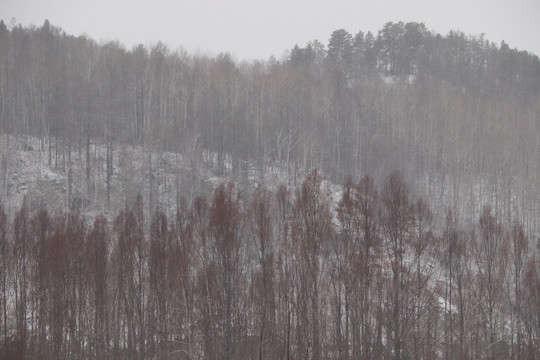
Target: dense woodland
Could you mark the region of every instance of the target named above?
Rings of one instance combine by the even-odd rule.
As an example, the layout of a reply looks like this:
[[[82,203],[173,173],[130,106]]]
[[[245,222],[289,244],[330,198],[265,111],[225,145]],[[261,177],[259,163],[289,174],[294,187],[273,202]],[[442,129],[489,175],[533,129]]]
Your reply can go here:
[[[347,180],[334,210],[327,184],[315,170],[294,190],[282,185],[274,195],[262,186],[246,201],[232,183],[219,185],[211,198],[199,197],[171,219],[158,211],[149,220],[149,231],[145,231],[142,198],[120,212],[112,221],[100,216],[91,225],[76,211],[52,217],[45,208],[30,211],[25,202],[10,224],[4,211],[0,209],[0,359],[477,359],[537,359],[540,355],[540,262],[519,223],[504,228],[487,206],[471,228],[462,228],[449,210],[444,228],[434,229],[429,204],[412,198],[400,172],[391,172],[380,185],[366,176],[357,183]]]
[[[86,37],[72,37],[47,22],[38,28],[0,23],[0,132],[1,136],[38,139],[38,150],[51,166],[71,179],[83,178],[84,186],[77,203],[68,189],[63,211],[50,211],[51,203],[28,196],[18,209],[0,209],[0,359],[535,359],[540,357],[540,263],[535,250],[540,227],[540,63],[538,56],[460,32],[438,35],[418,23],[388,23],[376,34],[335,30],[326,45],[316,40],[289,50],[282,58],[238,63],[231,55],[193,55],[158,44],[127,49],[117,42],[99,44]],[[174,215],[159,206],[165,153],[183,154],[194,167],[207,166],[217,175],[232,180],[196,197],[177,182]],[[141,176],[122,167],[118,149],[125,146],[142,147],[148,156],[144,171],[147,187],[122,190],[123,205],[110,204],[119,172]],[[103,201],[107,216],[87,217],[84,207]],[[285,185],[266,184],[267,175],[279,169],[286,170]],[[106,175],[98,175],[96,148],[106,151]],[[8,175],[1,177],[0,204],[10,196]],[[9,145],[1,159],[3,174],[9,174]],[[108,194],[103,200],[95,194],[102,177]],[[343,184],[337,200],[327,181]]]
[[[159,205],[156,183],[160,180],[160,158],[165,151],[181,153],[199,164],[204,150],[216,155],[205,160],[215,173],[240,182],[249,182],[254,176],[261,184],[274,166],[286,167],[290,185],[295,185],[314,167],[332,181],[342,183],[348,174],[357,180],[367,175],[379,180],[397,168],[418,193],[453,210],[461,220],[471,222],[481,214],[484,204],[490,204],[495,214],[508,226],[514,218],[523,222],[527,233],[534,236],[539,231],[540,193],[537,180],[540,175],[540,64],[538,56],[511,48],[506,44],[495,45],[482,36],[472,37],[456,31],[444,36],[429,31],[420,23],[388,23],[376,34],[360,32],[353,36],[343,29],[333,32],[326,46],[316,39],[303,47],[295,46],[280,59],[239,63],[226,53],[213,57],[188,54],[181,50],[171,51],[161,44],[148,48],[141,45],[129,50],[115,42],[99,44],[85,37],[73,37],[46,22],[40,27],[0,26],[0,134],[32,135],[42,140],[40,148],[53,166],[68,173],[72,165],[69,160],[75,152],[85,161],[84,169],[72,173],[84,174],[85,190],[83,195],[90,203],[96,200],[96,180],[92,147],[98,144],[107,148],[107,188],[112,187],[116,166],[115,150],[126,144],[143,147],[151,160],[147,166],[149,190],[142,194],[148,201],[149,214]],[[126,195],[131,202],[141,190]],[[4,177],[2,196],[6,195],[7,181]]]

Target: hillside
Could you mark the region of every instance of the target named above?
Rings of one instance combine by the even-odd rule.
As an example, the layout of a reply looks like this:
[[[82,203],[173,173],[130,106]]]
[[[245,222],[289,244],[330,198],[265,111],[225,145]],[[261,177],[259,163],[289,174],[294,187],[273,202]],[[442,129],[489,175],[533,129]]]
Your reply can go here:
[[[491,205],[499,218],[508,225],[517,218],[525,225],[528,235],[539,236],[540,192],[537,181],[540,175],[540,109],[540,62],[537,56],[513,49],[504,43],[498,46],[485,39],[452,32],[445,36],[429,32],[421,23],[388,23],[377,35],[360,32],[354,36],[343,30],[334,31],[327,46],[315,40],[303,47],[295,46],[284,59],[238,64],[226,53],[213,58],[171,51],[160,44],[148,49],[142,46],[127,50],[117,43],[98,44],[84,37],[74,38],[46,22],[41,28],[0,27],[0,88],[2,93],[0,131],[4,134],[31,136],[41,140],[48,163],[58,168],[58,157],[81,157],[78,169],[71,174],[76,178],[85,178],[86,186],[79,185],[77,196],[94,200],[95,179],[91,181],[93,146],[102,143],[106,164],[104,180],[113,181],[119,149],[137,148],[147,154],[180,154],[200,161],[205,151],[216,155],[207,163],[210,173],[240,181],[265,178],[267,169],[275,164],[287,170],[287,183],[295,183],[312,169],[317,168],[338,185],[349,175],[356,179],[366,175],[379,179],[398,168],[418,194],[433,201],[443,213],[448,206],[468,225],[479,216],[484,205]],[[157,187],[147,182],[151,187],[146,197],[155,205]],[[135,197],[138,190],[128,186],[127,199]],[[193,198],[193,184],[191,188],[185,196]],[[102,201],[93,207],[105,209]]]
[[[40,27],[6,26],[0,22],[0,359],[251,359],[255,358],[358,359],[536,359],[540,353],[540,265],[536,252],[540,228],[540,62],[537,56],[455,31],[443,36],[427,30],[422,23],[388,23],[376,34],[335,30],[326,45],[317,40],[293,48],[282,58],[240,64],[226,53],[213,57],[170,50],[161,43],[127,49],[121,44],[70,36],[47,21]]]
[[[13,214],[19,210],[24,199],[31,209],[38,209],[44,206],[52,213],[60,214],[66,211],[75,210],[88,215],[90,220],[101,214],[111,216],[141,195],[145,203],[144,211],[149,217],[158,209],[170,217],[175,217],[180,200],[192,203],[197,196],[210,194],[217,185],[230,180],[229,174],[231,170],[230,159],[225,164],[225,173],[219,177],[212,169],[212,165],[216,160],[217,154],[205,150],[195,154],[163,152],[150,153],[140,146],[121,145],[111,150],[112,155],[113,171],[110,175],[109,186],[107,179],[107,149],[105,144],[90,144],[90,158],[86,159],[86,153],[79,149],[74,149],[57,154],[55,150],[56,146],[48,141],[30,136],[15,135],[1,135],[0,140],[0,163],[2,164],[1,197],[4,207],[9,214]],[[286,169],[280,164],[269,165],[265,175],[262,179],[252,165],[247,178],[237,179],[236,184],[240,191],[247,193],[259,185],[264,185],[274,192],[278,185],[287,182]],[[87,159],[90,165],[87,169]],[[48,147],[52,148],[49,154]]]
[[[250,178],[264,179],[268,167],[275,163],[287,169],[287,183],[294,182],[316,167],[330,180],[338,184],[350,175],[356,180],[365,175],[380,179],[397,168],[420,194],[454,210],[462,221],[470,223],[488,203],[506,224],[517,218],[525,224],[528,235],[538,234],[540,193],[537,183],[540,173],[539,155],[540,143],[540,62],[537,56],[513,49],[504,43],[498,46],[481,37],[471,37],[457,31],[444,36],[430,32],[420,23],[388,23],[376,34],[360,32],[354,36],[343,30],[334,31],[326,46],[315,40],[303,47],[295,46],[284,59],[238,64],[227,53],[215,57],[195,56],[167,49],[161,43],[149,48],[141,46],[128,50],[117,43],[98,44],[85,37],[75,38],[46,22],[41,28],[0,27],[0,132],[4,134],[32,136],[51,146],[44,149],[49,164],[54,151],[55,168],[60,154],[69,157],[76,152],[84,162],[93,156],[88,154],[94,144],[103,144],[109,177],[115,174],[116,150],[132,147],[153,154],[171,153],[201,159],[202,151],[216,154],[208,166],[213,174],[243,181]],[[89,179],[92,165],[79,163],[79,171],[71,175]],[[92,187],[88,183],[80,195],[93,200]],[[148,198],[156,199],[158,195],[150,191]]]
[[[538,290],[540,286],[537,256],[520,224],[504,227],[487,206],[471,227],[461,226],[450,210],[442,227],[436,226],[429,204],[412,196],[400,172],[395,171],[377,183],[367,176],[356,183],[348,179],[338,193],[314,170],[295,187],[280,186],[273,194],[263,186],[241,192],[232,182],[216,185],[212,195],[198,197],[192,202],[179,201],[172,217],[159,210],[147,215],[141,196],[117,211],[90,219],[74,208],[51,215],[48,203],[32,209],[27,198],[11,220],[0,205],[0,302],[2,306],[0,354],[7,358],[83,359],[102,358],[206,358],[217,354],[236,359],[251,359],[258,353],[274,359],[301,353],[312,359],[364,356],[368,358],[401,359],[474,358],[515,359],[538,356]],[[41,165],[14,166],[13,179],[33,173],[41,167],[39,183],[46,199],[52,199],[49,192],[65,188],[65,179]],[[27,138],[21,151],[32,152]],[[29,182],[15,188],[21,193]]]

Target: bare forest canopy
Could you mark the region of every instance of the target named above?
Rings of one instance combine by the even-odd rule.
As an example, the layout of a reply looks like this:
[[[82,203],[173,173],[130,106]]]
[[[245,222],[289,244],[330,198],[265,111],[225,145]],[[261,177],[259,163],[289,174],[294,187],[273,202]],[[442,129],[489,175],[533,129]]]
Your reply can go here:
[[[441,231],[434,231],[430,206],[422,200],[413,198],[400,172],[391,172],[379,185],[369,178],[346,182],[334,212],[329,185],[314,170],[295,190],[282,186],[274,194],[261,187],[244,199],[232,183],[217,186],[212,197],[198,197],[191,205],[183,201],[177,215],[171,218],[158,210],[146,221],[141,197],[109,220],[100,215],[90,224],[76,211],[52,217],[45,208],[31,210],[24,201],[11,223],[0,205],[0,359],[239,359],[519,359],[538,359],[540,355],[540,285],[539,262],[520,224],[504,227],[487,206],[471,227],[461,227],[449,211]]]
[[[127,49],[117,42],[98,44],[89,38],[69,36],[46,21],[41,27],[6,26],[0,20],[0,306],[0,359],[403,359],[519,359],[540,357],[540,268],[535,249],[540,223],[540,62],[537,56],[455,31],[445,36],[429,32],[422,23],[388,23],[377,34],[334,31],[326,45],[316,40],[293,48],[281,59],[237,63],[228,53],[213,57],[173,51],[160,44]],[[36,184],[44,197],[35,202],[27,189],[31,180],[15,183],[34,166],[43,178],[54,177],[62,210],[53,215],[44,180]],[[196,197],[185,191],[179,164],[189,168],[192,189],[200,189],[202,174],[232,180]],[[16,194],[26,197],[17,207],[4,208]],[[104,209],[107,216],[83,214],[90,209]],[[29,166],[28,157],[40,158]],[[164,198],[173,208],[162,206]]]
[[[45,21],[42,27],[0,26],[0,133],[30,135],[43,140],[40,149],[57,169],[60,157],[67,176],[71,166],[65,162],[75,150],[85,162],[86,198],[93,202],[96,179],[91,147],[100,144],[107,148],[106,176],[108,199],[116,168],[115,150],[121,145],[141,146],[152,155],[167,151],[184,154],[197,161],[204,149],[216,155],[210,165],[214,173],[237,179],[264,181],[269,170],[275,163],[287,169],[289,184],[316,167],[329,179],[339,183],[349,174],[356,179],[366,174],[379,178],[398,168],[418,192],[432,199],[441,199],[442,208],[449,206],[463,219],[470,221],[479,215],[484,204],[490,204],[498,216],[508,224],[514,219],[522,220],[528,233],[537,232],[540,200],[540,61],[536,55],[513,49],[505,43],[496,45],[481,36],[473,37],[456,31],[444,36],[429,31],[420,23],[388,23],[376,34],[360,32],[354,36],[344,30],[333,31],[327,45],[315,40],[302,47],[294,46],[283,59],[238,63],[227,54],[211,57],[170,50],[161,44],[148,48],[141,45],[129,50],[115,42],[100,44],[85,37],[73,37]],[[159,172],[151,161],[148,172],[158,182]],[[151,189],[146,199],[156,199]],[[3,187],[8,188],[8,179],[3,179]]]

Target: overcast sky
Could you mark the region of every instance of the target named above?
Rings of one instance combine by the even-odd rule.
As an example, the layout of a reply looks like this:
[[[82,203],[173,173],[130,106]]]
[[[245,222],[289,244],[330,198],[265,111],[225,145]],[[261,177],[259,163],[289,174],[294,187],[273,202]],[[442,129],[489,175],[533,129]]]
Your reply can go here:
[[[78,35],[84,34],[98,41],[117,40],[129,48],[137,44],[151,45],[160,40],[171,49],[183,48],[190,52],[199,52],[213,55],[223,52],[229,52],[239,60],[248,59],[267,59],[271,54],[280,59],[285,50],[297,44],[301,47],[311,40],[318,39],[326,45],[332,31],[343,28],[353,34],[360,30],[376,33],[387,21],[424,22],[428,28],[444,35],[450,30],[459,30],[472,35],[486,34],[487,39],[498,44],[504,39],[511,47],[540,54],[540,0],[326,0],[110,0],[0,0],[0,17],[9,26],[15,18],[16,24],[41,26],[46,19],[69,34]]]

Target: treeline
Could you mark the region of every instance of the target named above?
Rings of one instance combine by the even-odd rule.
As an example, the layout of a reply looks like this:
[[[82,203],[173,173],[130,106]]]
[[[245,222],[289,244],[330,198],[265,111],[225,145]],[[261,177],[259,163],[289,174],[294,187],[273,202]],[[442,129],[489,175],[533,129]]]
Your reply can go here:
[[[343,30],[334,31],[325,47],[320,41],[312,41],[304,47],[295,46],[283,59],[238,64],[228,53],[210,57],[169,50],[162,43],[148,48],[141,45],[129,50],[117,43],[98,44],[89,38],[69,36],[46,21],[41,27],[7,26],[0,21],[0,133],[27,134],[44,139],[40,150],[47,154],[49,164],[69,172],[71,153],[76,152],[86,163],[84,172],[89,201],[94,198],[95,178],[93,144],[107,144],[107,189],[115,172],[114,150],[121,144],[139,145],[159,158],[163,151],[179,152],[197,161],[204,149],[216,153],[209,165],[216,173],[247,181],[255,175],[261,182],[274,164],[285,166],[291,183],[314,168],[320,169],[333,181],[342,182],[349,173],[357,179],[367,173],[379,177],[398,167],[409,181],[428,196],[443,198],[460,216],[475,217],[482,211],[473,205],[492,198],[494,211],[507,221],[511,218],[520,218],[531,235],[538,229],[537,215],[540,198],[537,183],[540,172],[538,156],[540,125],[540,62],[536,55],[510,48],[507,44],[496,45],[481,37],[471,37],[455,31],[443,36],[430,32],[420,23],[388,23],[376,34],[360,32],[354,36]],[[148,172],[159,171],[160,162],[150,163]],[[156,199],[157,195],[150,193],[145,198]]]
[[[349,179],[342,188],[340,198],[333,200],[326,182],[314,170],[296,190],[282,186],[273,194],[263,187],[242,196],[231,183],[219,185],[211,198],[199,197],[192,204],[184,203],[175,218],[168,218],[158,210],[151,219],[144,219],[142,197],[109,220],[99,215],[91,225],[76,211],[52,216],[43,208],[30,209],[25,202],[11,221],[0,208],[0,359],[411,359],[534,359],[540,357],[540,264],[519,223],[505,228],[487,206],[473,227],[463,228],[448,210],[445,226],[437,230],[432,224],[433,215],[427,202],[412,198],[400,172],[393,172],[379,185],[367,176],[356,183]]]
[[[511,48],[503,41],[499,46],[486,39],[484,35],[470,36],[458,31],[451,31],[445,36],[431,32],[421,23],[388,22],[376,35],[360,31],[354,35],[342,29],[333,32],[326,47],[318,40],[310,42],[303,48],[296,46],[291,50],[288,60],[294,64],[308,67],[323,59],[328,69],[340,72],[346,81],[364,81],[375,73],[381,73],[388,76],[404,77],[402,81],[409,82],[418,80],[410,77],[419,77],[423,80],[432,79],[445,82],[457,87],[492,95],[499,95],[528,98],[537,94],[540,90],[540,64],[537,55]]]
[[[354,36],[343,30],[334,31],[326,46],[315,40],[302,47],[295,46],[283,59],[239,64],[227,54],[210,57],[169,50],[162,43],[149,48],[141,45],[129,50],[117,43],[98,44],[89,38],[69,36],[46,21],[41,27],[7,26],[0,21],[0,133],[33,135],[43,140],[40,149],[46,154],[49,164],[67,173],[71,170],[70,156],[75,152],[84,160],[85,198],[93,202],[96,177],[94,144],[102,144],[107,150],[106,178],[108,198],[115,171],[114,151],[122,144],[144,146],[150,160],[147,172],[159,177],[160,157],[164,151],[178,152],[198,162],[204,150],[215,152],[208,165],[217,173],[229,175],[239,182],[255,178],[262,182],[274,165],[285,166],[290,184],[314,168],[320,169],[333,181],[342,182],[348,173],[358,179],[368,173],[380,177],[398,167],[413,186],[431,198],[441,198],[462,218],[477,217],[482,209],[475,205],[491,198],[494,210],[508,224],[510,218],[520,218],[529,234],[537,232],[540,197],[537,182],[540,172],[538,156],[540,125],[540,63],[537,56],[512,49],[505,42],[498,46],[481,37],[472,37],[453,31],[446,36],[432,33],[419,23],[388,23],[376,34],[360,32]],[[151,191],[144,198],[156,200],[155,186],[150,185]]]

